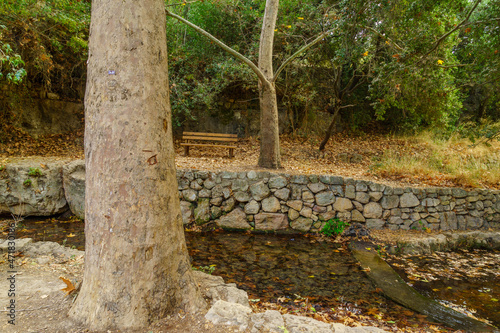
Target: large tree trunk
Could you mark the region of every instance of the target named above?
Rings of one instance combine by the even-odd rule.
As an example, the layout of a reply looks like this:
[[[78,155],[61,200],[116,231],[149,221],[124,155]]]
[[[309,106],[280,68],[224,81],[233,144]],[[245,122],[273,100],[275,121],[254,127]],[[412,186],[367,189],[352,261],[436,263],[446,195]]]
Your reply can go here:
[[[110,329],[139,329],[179,308],[193,312],[205,305],[193,280],[182,226],[175,171],[169,98],[164,0],[118,1],[94,0],[92,4],[87,90],[85,99],[86,215],[85,227],[86,243],[85,272],[81,291],[69,315],[92,330],[103,331]]]
[[[260,147],[259,166],[267,168],[281,168],[279,136],[278,115],[276,92],[273,79],[273,65],[272,61],[274,33],[279,5],[279,0],[267,0],[260,41],[259,58],[259,68],[263,73],[267,81],[263,83],[260,79],[259,86],[259,93],[261,113],[260,135],[261,143]]]

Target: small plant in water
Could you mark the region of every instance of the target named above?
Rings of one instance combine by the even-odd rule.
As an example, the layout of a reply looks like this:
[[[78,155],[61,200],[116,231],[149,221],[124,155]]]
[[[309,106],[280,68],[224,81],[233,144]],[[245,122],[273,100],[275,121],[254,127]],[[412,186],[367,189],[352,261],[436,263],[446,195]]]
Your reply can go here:
[[[193,270],[200,271],[208,274],[212,274],[215,270],[215,266],[217,265],[212,265],[208,266],[200,266],[197,268],[193,266],[192,269]]]
[[[342,234],[345,228],[349,226],[349,223],[342,221],[337,218],[332,219],[328,220],[321,230],[321,233],[329,237],[334,235],[338,235]]]
[[[24,186],[27,187],[31,186],[32,184],[32,183],[31,179],[26,179],[23,183]]]
[[[37,177],[42,176],[42,172],[38,168],[34,168],[30,167],[28,173],[29,176]]]

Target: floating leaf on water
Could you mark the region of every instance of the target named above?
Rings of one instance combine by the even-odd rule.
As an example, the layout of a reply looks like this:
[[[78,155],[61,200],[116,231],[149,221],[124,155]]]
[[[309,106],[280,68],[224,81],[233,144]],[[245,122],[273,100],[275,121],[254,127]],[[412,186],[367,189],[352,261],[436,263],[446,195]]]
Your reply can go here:
[[[498,302],[498,299],[494,298],[491,298],[491,301],[496,302]]]

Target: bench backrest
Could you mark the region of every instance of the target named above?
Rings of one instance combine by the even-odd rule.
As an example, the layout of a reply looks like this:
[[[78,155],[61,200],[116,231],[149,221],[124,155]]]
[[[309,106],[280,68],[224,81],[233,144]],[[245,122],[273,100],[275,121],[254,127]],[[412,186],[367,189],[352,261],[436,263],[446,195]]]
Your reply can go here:
[[[212,133],[192,132],[183,132],[182,140],[204,140],[217,141],[232,142],[236,142],[238,141],[237,134]]]

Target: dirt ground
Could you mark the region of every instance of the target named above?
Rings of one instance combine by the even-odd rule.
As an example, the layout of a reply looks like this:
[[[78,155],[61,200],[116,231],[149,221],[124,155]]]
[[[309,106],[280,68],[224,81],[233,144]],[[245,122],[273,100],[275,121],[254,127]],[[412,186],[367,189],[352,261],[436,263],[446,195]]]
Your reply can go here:
[[[374,162],[388,151],[397,152],[401,154],[422,152],[426,154],[427,148],[417,143],[405,139],[378,134],[366,134],[362,136],[352,136],[342,133],[338,133],[332,136],[323,153],[318,150],[321,138],[313,136],[307,137],[280,136],[280,147],[282,168],[275,172],[293,174],[328,174],[339,175],[356,179],[369,180],[392,186],[415,186],[419,187],[436,186],[459,186],[448,179],[441,177],[430,177],[423,175],[393,175],[374,173],[372,169]],[[179,140],[175,140],[176,162],[177,169],[218,170],[237,171],[262,170],[257,166],[259,154],[260,141],[254,137],[238,140],[234,158],[228,158],[228,149],[209,147],[190,147],[190,157],[185,156]],[[83,131],[66,134],[51,135],[35,138],[18,131],[0,144],[0,166],[7,163],[10,158],[16,157],[45,156],[64,158],[82,159],[84,155],[83,150]]]
[[[0,269],[2,276],[0,283],[0,332],[5,333],[75,333],[92,332],[70,320],[67,315],[76,294],[67,295],[63,289],[68,286],[59,277],[63,277],[73,282],[81,281],[83,273],[83,256],[70,259],[63,259],[46,256],[38,258],[21,257],[16,260],[15,271],[15,301],[16,306],[15,319],[15,325],[9,324],[8,310],[5,309],[11,299],[6,292],[10,287],[7,278],[11,276],[9,265],[5,262],[6,258],[2,256],[0,260]],[[196,333],[200,332],[215,333],[241,332],[225,325],[215,325],[205,320],[204,313],[189,315],[181,313],[176,313],[151,325],[149,329],[138,332],[159,333],[165,332],[180,333]],[[121,331],[107,331],[107,333],[117,333]]]

